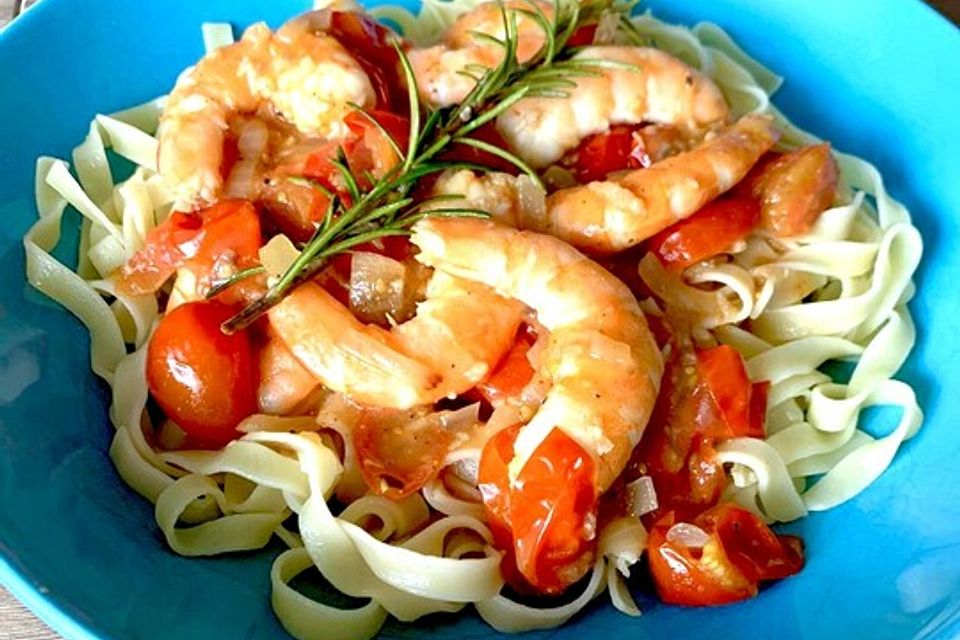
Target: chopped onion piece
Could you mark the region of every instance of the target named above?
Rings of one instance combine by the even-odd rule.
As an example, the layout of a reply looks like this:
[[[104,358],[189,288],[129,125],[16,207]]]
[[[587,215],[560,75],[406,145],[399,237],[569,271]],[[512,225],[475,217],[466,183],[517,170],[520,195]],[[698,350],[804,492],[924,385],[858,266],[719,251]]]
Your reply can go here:
[[[471,429],[480,422],[479,417],[480,403],[477,402],[462,408],[441,414],[440,419],[441,426],[448,430],[456,432],[465,431]]]
[[[289,266],[300,256],[300,252],[286,235],[282,234],[278,234],[270,239],[264,246],[259,249],[259,258],[262,265],[270,276],[276,276],[284,273]]]
[[[656,492],[652,478],[649,476],[642,476],[626,485],[626,491],[629,513],[635,517],[639,517],[648,513],[655,511],[659,506]]]
[[[550,165],[543,173],[543,179],[546,185],[552,190],[556,190],[575,186],[578,184],[572,172],[568,169],[558,165]]]
[[[352,254],[352,261],[349,302],[351,311],[362,322],[385,324],[389,318],[396,318],[402,312],[405,299],[404,292],[405,287],[406,267],[396,260],[375,253],[359,251]]]
[[[700,528],[692,524],[683,522],[680,522],[673,525],[668,531],[666,535],[666,540],[671,543],[683,546],[690,549],[701,549],[709,542],[710,536]]]
[[[620,27],[620,13],[613,11],[604,11],[598,23],[593,40],[593,45],[611,45],[615,43]]]
[[[532,229],[543,229],[547,227],[546,198],[546,193],[541,186],[528,175],[521,175],[516,179],[518,203],[520,210],[521,227]]]

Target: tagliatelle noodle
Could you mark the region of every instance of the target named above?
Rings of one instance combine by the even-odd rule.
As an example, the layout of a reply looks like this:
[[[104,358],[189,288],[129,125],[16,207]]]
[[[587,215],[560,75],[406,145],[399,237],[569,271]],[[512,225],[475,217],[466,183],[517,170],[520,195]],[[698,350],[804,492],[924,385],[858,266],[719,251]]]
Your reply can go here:
[[[499,593],[502,580],[481,504],[454,495],[439,477],[401,502],[366,495],[344,417],[345,398],[332,394],[318,417],[251,416],[238,427],[245,435],[219,452],[156,452],[150,443],[145,373],[146,345],[159,312],[155,296],[126,297],[116,290],[115,270],[143,245],[147,232],[167,217],[173,202],[157,172],[157,128],[164,98],[109,116],[97,116],[73,156],[76,179],[64,161],[40,157],[37,164],[36,200],[39,219],[24,237],[28,282],[75,314],[90,331],[91,368],[112,387],[111,419],[116,429],[109,453],[125,483],[156,505],[156,519],[171,548],[184,555],[208,555],[263,547],[274,535],[292,548],[278,556],[271,571],[272,605],[283,626],[297,638],[363,640],[375,636],[389,615],[411,621],[431,612],[459,610],[470,602],[491,626],[506,633],[551,628],[564,623],[605,590],[619,611],[640,615],[623,579],[641,556],[647,533],[637,518],[621,518],[600,531],[598,560],[578,597],[562,606],[541,609],[516,602]],[[718,457],[729,464],[733,483],[727,495],[769,521],[788,520],[841,503],[860,492],[889,465],[901,442],[915,434],[923,419],[911,387],[892,378],[915,343],[915,331],[906,305],[913,293],[911,278],[921,255],[921,240],[904,207],[888,196],[876,168],[859,158],[836,153],[844,182],[843,203],[825,212],[806,236],[776,241],[755,234],[721,258],[694,266],[676,285],[707,340],[732,345],[744,355],[752,379],[771,381],[766,440],[735,439],[718,446]],[[790,124],[769,102],[782,80],[743,52],[718,26],[703,23],[691,29],[665,24],[648,14],[634,17],[636,36],[679,57],[715,80],[737,115],[759,111],[773,114],[784,134],[781,144],[785,149],[818,141]],[[425,0],[419,17],[397,7],[377,7],[372,13],[393,21],[417,44],[432,44],[459,14],[477,5],[480,0]],[[313,601],[291,587],[289,582],[312,565],[340,592],[367,601],[360,608],[344,609]],[[68,204],[82,215],[76,273],[51,257]],[[886,435],[876,438],[857,428],[861,410],[871,406],[900,407],[900,422]],[[836,383],[818,367],[838,358],[855,364],[847,384]],[[228,25],[203,25],[208,51],[233,41]],[[132,176],[117,185],[109,163],[109,150],[137,165]],[[346,449],[341,461],[323,431],[338,431]],[[336,517],[326,503],[333,493],[350,504]],[[297,518],[300,536],[283,527],[288,518]],[[647,262],[642,274],[658,278],[655,264]],[[752,319],[752,332],[733,324]]]

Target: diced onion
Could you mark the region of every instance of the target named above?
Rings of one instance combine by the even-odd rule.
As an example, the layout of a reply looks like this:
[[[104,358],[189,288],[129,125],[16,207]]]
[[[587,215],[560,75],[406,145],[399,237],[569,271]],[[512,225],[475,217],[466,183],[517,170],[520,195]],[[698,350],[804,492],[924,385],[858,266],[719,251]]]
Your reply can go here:
[[[260,261],[269,276],[276,276],[284,273],[291,264],[300,256],[300,252],[286,235],[282,234],[278,234],[270,239],[258,252]]]
[[[710,536],[702,529],[692,524],[683,522],[680,522],[673,525],[668,531],[666,535],[666,540],[671,543],[685,547],[689,549],[701,549],[709,542]]]
[[[615,11],[604,11],[598,23],[593,40],[593,45],[610,45],[615,43],[620,27],[621,14]]]
[[[546,194],[542,187],[528,175],[521,175],[516,179],[518,203],[520,210],[521,227],[532,229],[541,229],[546,228],[547,217],[546,208]]]
[[[440,418],[440,423],[445,429],[456,432],[466,431],[471,429],[480,422],[479,416],[480,404],[481,403],[477,402],[462,408],[442,414]]]
[[[648,513],[655,511],[659,506],[656,492],[652,478],[649,476],[642,476],[626,485],[626,491],[629,513],[635,517],[639,517]]]
[[[388,318],[394,318],[401,313],[404,303],[404,291],[406,268],[403,264],[391,258],[374,253],[357,251],[353,254],[349,297],[350,309],[359,320],[370,323],[385,323]]]
[[[556,190],[575,186],[578,184],[576,179],[571,171],[559,165],[550,165],[543,173],[543,179],[547,186],[552,190]]]

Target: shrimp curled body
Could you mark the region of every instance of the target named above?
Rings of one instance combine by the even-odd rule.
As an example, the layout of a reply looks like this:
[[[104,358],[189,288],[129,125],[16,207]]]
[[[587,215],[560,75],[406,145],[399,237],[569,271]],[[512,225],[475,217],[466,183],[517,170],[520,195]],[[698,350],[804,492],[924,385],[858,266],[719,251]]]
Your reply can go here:
[[[712,139],[691,150],[666,159],[647,168],[633,170],[615,178],[557,191],[547,198],[546,227],[540,230],[563,239],[578,247],[598,253],[611,253],[629,248],[680,220],[688,217],[741,180],[762,155],[776,143],[779,134],[768,116],[753,115],[745,117]]]
[[[577,147],[587,136],[607,131],[610,125],[650,123],[674,125],[693,134],[724,122],[729,114],[729,109],[718,87],[708,78],[679,60],[657,49],[625,46],[595,46],[583,49],[574,56],[574,60],[607,61],[619,66],[598,68],[595,75],[575,78],[576,87],[569,89],[567,98],[537,97],[520,100],[498,118],[497,128],[513,151],[535,168],[546,167]]]
[[[558,190],[546,197],[542,215],[527,215],[517,178],[505,174],[491,173],[479,175],[467,170],[443,174],[435,186],[435,194],[462,196],[462,205],[487,211],[498,221],[558,237],[578,248],[597,254],[615,253],[635,245],[680,220],[688,217],[739,182],[761,156],[775,144],[779,135],[768,116],[746,116],[726,130],[691,150],[668,158],[646,168],[633,170],[604,180]]]
[[[555,427],[559,427],[597,460],[597,488],[602,494],[622,471],[635,445],[639,442],[655,402],[663,367],[661,356],[635,298],[624,284],[566,243],[549,236],[513,229],[487,220],[427,218],[416,225],[412,239],[422,252],[416,258],[442,272],[490,287],[504,297],[520,301],[535,312],[538,320],[550,333],[538,369],[551,385],[542,406],[518,434],[511,473],[514,478],[538,445]]]
[[[462,102],[477,83],[470,75],[477,76],[480,69],[492,69],[503,61],[503,48],[476,35],[481,34],[499,39],[504,37],[504,15],[500,3],[488,2],[480,5],[459,17],[444,34],[442,42],[434,46],[409,51],[408,56],[417,79],[422,99],[435,108],[450,106]],[[517,60],[522,63],[533,57],[543,46],[546,38],[542,29],[530,16],[515,10],[531,11],[532,2],[525,0],[513,0],[504,4],[504,10],[515,13],[517,28]],[[547,2],[535,2],[548,20],[554,13],[552,4]]]
[[[189,208],[216,201],[224,185],[220,173],[225,135],[230,116],[254,113],[263,108],[292,124],[303,133],[336,140],[348,132],[342,118],[351,110],[350,103],[371,107],[376,96],[371,82],[357,62],[334,38],[315,31],[306,17],[288,22],[274,34],[262,23],[251,26],[238,42],[214,51],[181,76],[168,99],[159,128],[159,167],[180,205]]]
[[[454,397],[470,389],[483,380],[512,345],[523,316],[522,305],[500,297],[487,287],[437,272],[428,284],[425,300],[419,304],[414,317],[388,331],[376,325],[365,325],[320,286],[310,283],[301,286],[268,313],[271,327],[301,364],[329,389],[343,393],[364,404],[399,409],[431,404],[445,397]]]

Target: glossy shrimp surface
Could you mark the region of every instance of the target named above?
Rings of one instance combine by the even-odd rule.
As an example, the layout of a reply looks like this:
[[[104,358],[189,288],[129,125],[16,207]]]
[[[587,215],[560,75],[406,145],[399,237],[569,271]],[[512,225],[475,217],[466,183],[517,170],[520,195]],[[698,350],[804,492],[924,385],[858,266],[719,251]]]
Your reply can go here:
[[[351,111],[350,102],[370,108],[374,101],[374,90],[369,79],[355,59],[334,38],[314,31],[308,14],[286,24],[274,34],[262,23],[250,27],[239,42],[214,51],[181,76],[166,105],[158,132],[160,169],[181,205],[187,208],[215,201],[224,186],[221,171],[223,148],[229,118],[235,115],[250,114],[263,110],[288,122],[303,133],[324,138],[336,139],[348,133],[342,119]]]
[[[548,197],[546,226],[540,230],[563,239],[575,246],[598,253],[611,253],[628,248],[698,211],[704,205],[732,187],[743,178],[760,157],[776,143],[779,135],[769,116],[751,115],[745,117],[713,138],[691,150],[666,159],[647,168],[632,170],[613,178],[557,191]]]
[[[588,136],[606,131],[611,125],[649,123],[674,125],[693,133],[724,123],[729,114],[729,109],[720,91],[712,81],[678,59],[656,49],[624,46],[595,46],[586,48],[574,55],[574,59],[609,61],[620,66],[597,69],[597,75],[577,78],[567,98],[530,98],[519,101],[498,118],[497,127],[513,151],[536,168],[544,167],[558,160]]]
[[[493,2],[484,3],[459,17],[444,35],[441,43],[432,47],[410,50],[409,58],[417,78],[421,96],[432,107],[445,107],[461,102],[477,83],[463,72],[469,71],[475,75],[480,68],[491,69],[503,60],[503,48],[476,35],[481,34],[499,39],[504,37],[504,8],[516,17],[518,37],[517,59],[520,63],[527,61],[539,51],[545,40],[543,30],[532,18],[515,10],[530,11],[532,3],[525,0],[514,0],[503,5]],[[535,2],[549,19],[553,14],[553,5],[547,2]]]
[[[386,408],[402,409],[431,404],[445,397],[454,397],[472,388],[485,377],[512,345],[523,314],[522,304],[503,298],[482,284],[435,273],[427,287],[426,299],[418,305],[417,316],[388,330],[376,325],[363,324],[345,307],[318,285],[308,284],[300,287],[269,313],[271,327],[303,367],[330,389],[344,393],[358,402]]]
[[[597,460],[596,488],[602,494],[622,470],[642,434],[654,404],[663,367],[661,357],[636,300],[623,283],[564,242],[545,235],[513,229],[490,221],[471,219],[427,219],[417,224],[412,240],[422,250],[416,259],[453,276],[488,286],[507,299],[518,300],[535,312],[538,322],[551,333],[540,360],[538,373],[546,377],[551,386],[541,407],[518,434],[511,471],[515,477],[529,456],[554,428],[560,428]]]

